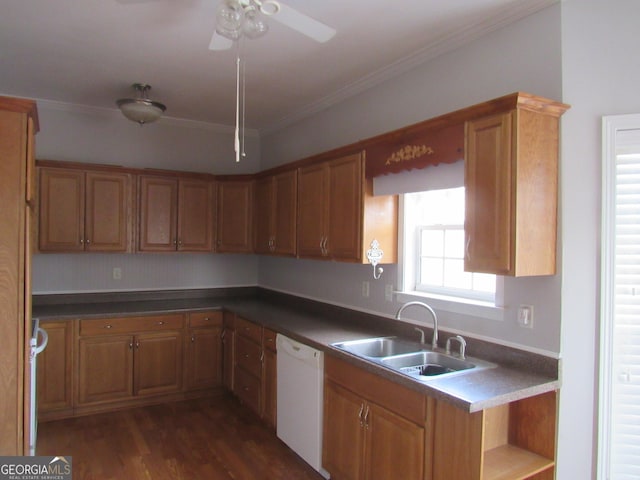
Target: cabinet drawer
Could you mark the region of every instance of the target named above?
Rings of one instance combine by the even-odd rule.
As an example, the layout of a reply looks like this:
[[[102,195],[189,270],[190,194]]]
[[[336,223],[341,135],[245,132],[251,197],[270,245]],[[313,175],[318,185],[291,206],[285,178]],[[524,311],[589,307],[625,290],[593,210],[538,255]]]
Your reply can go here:
[[[262,341],[262,326],[246,320],[240,317],[236,317],[235,325],[237,334],[247,337],[251,339],[260,344]]]
[[[189,314],[189,326],[192,327],[215,326],[221,326],[223,317],[221,311],[208,311],[206,312],[193,312]]]
[[[269,329],[265,328],[263,330],[263,344],[265,348],[275,352],[276,350],[276,337],[277,333]]]
[[[183,328],[184,324],[184,315],[180,314],[173,315],[164,315],[137,317],[94,319],[80,320],[80,336],[122,333],[133,333],[141,331],[149,331],[178,330]]]
[[[235,352],[236,364],[259,378],[261,377],[262,362],[261,358],[262,352],[261,346],[241,336],[236,336],[236,350]]]
[[[241,369],[236,369],[234,381],[236,395],[240,398],[239,399],[255,412],[259,414],[261,403],[261,381],[257,378]]]

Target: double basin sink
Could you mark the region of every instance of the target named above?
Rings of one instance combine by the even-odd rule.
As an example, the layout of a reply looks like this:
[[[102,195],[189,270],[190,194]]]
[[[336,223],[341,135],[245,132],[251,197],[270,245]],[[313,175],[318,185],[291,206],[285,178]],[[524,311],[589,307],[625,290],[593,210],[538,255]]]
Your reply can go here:
[[[399,372],[410,376],[422,381],[427,381],[431,379],[493,367],[495,365],[481,360],[468,358],[463,359],[452,355],[431,350],[425,344],[413,342],[395,337],[380,337],[334,343],[332,346]]]

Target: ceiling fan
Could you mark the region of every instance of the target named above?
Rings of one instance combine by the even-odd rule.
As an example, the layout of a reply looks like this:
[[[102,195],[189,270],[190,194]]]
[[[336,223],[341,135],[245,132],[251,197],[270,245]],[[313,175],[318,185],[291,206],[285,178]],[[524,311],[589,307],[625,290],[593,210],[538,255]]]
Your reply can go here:
[[[267,17],[272,18],[282,24],[319,42],[323,43],[331,39],[337,33],[334,29],[316,20],[277,0],[221,0],[217,11],[216,28],[209,46],[210,50],[226,50],[232,47],[234,41],[242,37],[255,38],[262,36],[268,31]]]

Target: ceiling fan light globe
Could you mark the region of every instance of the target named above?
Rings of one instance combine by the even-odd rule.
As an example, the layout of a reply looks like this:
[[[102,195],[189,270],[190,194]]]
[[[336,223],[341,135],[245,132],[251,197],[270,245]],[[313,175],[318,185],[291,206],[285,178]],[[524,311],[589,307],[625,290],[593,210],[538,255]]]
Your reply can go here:
[[[234,39],[239,37],[244,20],[244,9],[236,0],[229,0],[221,3],[217,12],[217,19],[216,24],[218,33],[228,38],[232,38],[228,35],[234,35],[233,31],[237,33]]]
[[[245,13],[245,20],[243,26],[243,33],[248,37],[253,39],[261,36],[267,33],[269,28],[267,23],[263,21],[257,11],[258,10],[253,9]]]

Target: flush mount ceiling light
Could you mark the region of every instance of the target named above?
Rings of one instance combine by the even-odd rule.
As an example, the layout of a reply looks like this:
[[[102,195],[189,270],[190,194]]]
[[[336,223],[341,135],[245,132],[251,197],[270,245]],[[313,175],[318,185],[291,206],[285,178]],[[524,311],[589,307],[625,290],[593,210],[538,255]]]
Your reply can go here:
[[[153,122],[160,118],[166,108],[164,104],[148,99],[148,92],[152,87],[146,84],[136,83],[132,85],[136,93],[136,98],[119,99],[116,103],[126,118],[141,125]]]

